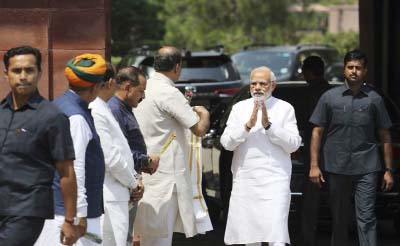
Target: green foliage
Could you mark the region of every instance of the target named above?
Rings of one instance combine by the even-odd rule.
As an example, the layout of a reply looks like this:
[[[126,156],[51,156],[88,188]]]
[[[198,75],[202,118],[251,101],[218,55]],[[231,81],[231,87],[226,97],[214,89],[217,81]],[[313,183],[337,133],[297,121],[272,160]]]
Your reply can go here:
[[[307,12],[287,12],[289,5],[298,3],[304,6],[315,3],[320,3],[328,5],[337,4],[352,4],[358,0],[267,0],[218,0],[214,1],[206,0],[112,0],[112,56],[123,56],[132,48],[147,45],[154,48],[164,45],[170,45],[193,50],[200,50],[220,44],[224,45],[227,53],[234,52],[247,45],[254,44],[282,44],[315,43],[328,44],[338,48],[342,55],[348,50],[358,46],[358,34],[353,32],[337,34],[326,34],[328,17],[326,13]]]
[[[314,0],[314,2],[318,2],[318,3],[331,6],[332,5],[351,4],[355,4],[358,3],[358,0],[316,0],[316,1]]]
[[[164,31],[164,25],[157,17],[158,13],[162,10],[158,1],[140,0],[112,0],[111,24],[112,46],[112,55],[116,56],[125,55],[132,47],[139,47],[145,44],[158,47],[163,37]]]
[[[336,34],[328,33],[324,35],[320,33],[313,33],[305,35],[300,39],[300,43],[314,43],[325,44],[330,45],[338,49],[339,52],[342,58],[348,51],[359,47],[359,34],[355,32],[351,31],[349,32],[345,32]]]
[[[285,16],[287,7],[290,1],[286,0],[271,0],[267,2],[262,0],[221,0],[217,1],[201,0],[166,0],[161,18],[166,24],[166,32],[164,38],[164,42],[191,49],[199,49],[223,43],[228,51],[232,51],[236,50],[244,45],[252,43],[265,43],[273,41],[274,38],[272,34],[267,36],[265,32],[271,28],[278,29],[278,26],[285,25],[286,20]]]
[[[111,56],[111,64],[115,66],[119,64],[119,63],[122,59],[122,57],[118,56]]]

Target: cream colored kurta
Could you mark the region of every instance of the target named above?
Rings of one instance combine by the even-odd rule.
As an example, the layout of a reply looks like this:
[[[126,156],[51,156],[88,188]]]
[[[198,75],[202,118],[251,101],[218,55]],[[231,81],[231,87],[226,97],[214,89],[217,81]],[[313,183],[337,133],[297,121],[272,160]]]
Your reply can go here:
[[[177,222],[173,231],[184,232],[188,238],[197,234],[196,230],[194,213],[193,209],[191,179],[189,169],[189,144],[184,131],[195,125],[199,120],[197,114],[193,111],[188,102],[180,91],[173,85],[175,83],[162,74],[156,72],[153,77],[148,80],[146,91],[146,97],[139,105],[135,112],[137,119],[142,131],[147,147],[148,153],[159,153],[162,147],[173,133],[177,136],[161,156],[158,170],[153,175],[143,174],[143,180],[145,187],[144,195],[139,204],[134,226],[136,234],[157,238],[168,236],[167,217],[168,202],[171,198],[174,186],[176,186],[179,210]]]
[[[261,124],[261,110],[258,111],[257,123],[248,133],[245,129],[245,124],[250,118],[253,108],[254,102],[252,98],[240,102],[234,105],[228,120],[226,128],[221,138],[221,143],[225,149],[234,151],[232,165],[233,183],[224,242],[228,244],[244,244],[258,242],[279,242],[290,243],[287,223],[290,204],[290,191],[291,161],[290,154],[298,149],[301,143],[295,116],[294,108],[287,102],[272,97],[266,101],[266,105],[269,119],[272,124],[269,130],[265,130]]]

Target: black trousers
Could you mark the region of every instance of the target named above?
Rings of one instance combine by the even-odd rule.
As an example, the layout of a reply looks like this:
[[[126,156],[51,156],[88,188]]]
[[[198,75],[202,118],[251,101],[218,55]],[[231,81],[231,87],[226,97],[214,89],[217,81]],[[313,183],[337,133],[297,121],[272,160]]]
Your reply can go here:
[[[318,186],[311,182],[309,178],[310,164],[310,142],[312,129],[311,127],[304,130],[305,134],[304,141],[303,155],[304,161],[304,175],[302,191],[303,193],[303,199],[301,205],[301,218],[300,216],[301,240],[300,245],[305,246],[317,246],[316,233],[318,217],[320,208],[320,204],[321,190]]]
[[[360,246],[377,246],[377,233],[376,228],[377,222],[375,212],[375,208],[377,181],[377,173],[371,173],[363,175],[342,175],[329,173],[329,191],[330,203],[332,214],[332,229],[331,246],[348,246],[348,220],[352,206],[350,205],[354,195],[355,212],[357,223],[357,227]]]
[[[44,223],[45,219],[43,218],[34,217],[12,216],[0,216],[0,246],[33,246],[40,234],[42,230]]]
[[[302,234],[302,241],[300,245],[307,246],[317,246],[316,237],[316,228],[320,205],[320,188],[309,180],[307,172],[304,179],[303,188],[303,199],[301,209],[301,226],[300,226]]]

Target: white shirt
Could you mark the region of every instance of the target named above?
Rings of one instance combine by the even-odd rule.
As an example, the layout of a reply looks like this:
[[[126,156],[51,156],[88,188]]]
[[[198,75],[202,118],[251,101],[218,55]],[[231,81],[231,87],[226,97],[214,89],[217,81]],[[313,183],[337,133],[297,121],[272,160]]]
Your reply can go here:
[[[78,198],[76,202],[77,206],[77,217],[87,217],[87,207],[85,181],[85,169],[86,149],[89,143],[92,138],[92,132],[88,124],[85,119],[82,115],[77,114],[69,117],[70,128],[72,140],[74,147],[75,154],[74,167],[78,194]]]
[[[189,169],[189,144],[186,136],[185,131],[195,125],[199,120],[198,115],[193,111],[188,102],[180,91],[175,87],[174,82],[162,74],[157,72],[147,81],[146,97],[134,111],[143,134],[147,147],[148,153],[158,154],[163,146],[171,135],[176,133],[176,137],[166,150],[160,157],[158,170],[152,175],[143,174],[143,181],[146,188],[143,197],[139,203],[137,214],[135,221],[135,229],[138,234],[145,235],[151,237],[165,237],[168,235],[167,216],[167,205],[172,196],[175,185],[176,187],[179,209],[177,226],[174,231],[184,232],[188,238],[197,233],[193,208],[192,189],[191,179]]]
[[[89,104],[94,121],[95,127],[100,139],[102,149],[104,154],[106,171],[105,176],[103,192],[105,201],[129,201],[129,188],[137,188],[136,174],[133,157],[126,138],[123,133],[118,123],[114,117],[109,107],[105,101],[98,97],[94,101]]]
[[[69,117],[70,125],[70,129],[71,135],[73,142],[75,154],[74,167],[77,183],[77,217],[87,217],[87,207],[88,207],[85,184],[85,166],[86,150],[89,142],[92,138],[92,133],[90,128],[83,116],[77,114]]]
[[[290,204],[290,181],[292,165],[290,154],[298,149],[301,143],[295,116],[294,108],[287,102],[272,97],[265,101],[269,120],[272,124],[268,130],[264,129],[261,122],[262,110],[258,111],[256,124],[248,133],[244,127],[253,112],[254,102],[252,98],[242,101],[234,105],[231,112],[225,129],[220,141],[225,149],[234,151],[232,163],[233,183],[224,242],[228,244],[244,244],[258,242],[281,242],[290,243],[287,223]]]

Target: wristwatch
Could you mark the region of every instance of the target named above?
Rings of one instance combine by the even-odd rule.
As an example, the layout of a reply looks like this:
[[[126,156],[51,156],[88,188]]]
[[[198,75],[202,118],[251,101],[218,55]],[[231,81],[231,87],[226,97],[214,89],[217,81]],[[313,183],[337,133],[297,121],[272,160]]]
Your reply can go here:
[[[263,129],[268,130],[269,130],[272,124],[270,121],[269,124]]]
[[[148,157],[141,160],[140,166],[141,168],[145,168],[148,167],[148,166],[152,161],[151,157],[148,156]]]
[[[390,172],[392,175],[394,173],[394,169],[390,167],[386,167],[385,170],[386,171]]]
[[[73,219],[69,219],[65,218],[65,222],[75,226],[79,225],[80,221],[80,217],[74,217]]]

